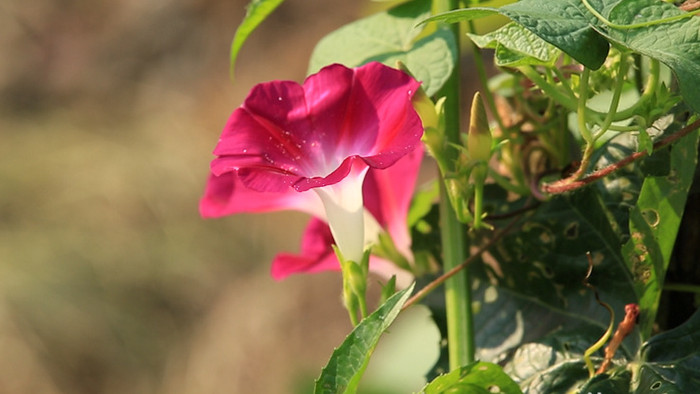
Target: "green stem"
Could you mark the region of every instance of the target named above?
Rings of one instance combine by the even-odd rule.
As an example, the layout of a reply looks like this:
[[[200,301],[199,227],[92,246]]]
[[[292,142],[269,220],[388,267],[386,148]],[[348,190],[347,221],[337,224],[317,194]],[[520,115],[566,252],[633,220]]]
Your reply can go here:
[[[474,361],[474,338],[469,281],[466,270],[461,270],[445,282],[445,293],[449,362],[451,371]],[[464,226],[458,221],[454,211],[451,206],[444,184],[441,183],[441,197],[439,209],[440,216],[441,238],[443,253],[443,268],[446,272],[458,266],[465,260],[466,250],[466,232]],[[460,144],[460,121],[459,117],[460,109],[460,95],[459,60],[452,74],[440,93],[446,97],[445,107],[445,132],[448,143]],[[433,7],[435,12],[445,12],[458,8],[458,0],[433,0]],[[449,26],[458,44],[460,40],[459,24]]]
[[[474,187],[474,214],[473,229],[479,229],[482,227],[484,185],[488,171],[487,168],[479,166],[479,167],[473,169],[472,176]],[[487,166],[487,163],[483,163],[483,166]]]
[[[588,93],[588,84],[590,72],[590,69],[586,68],[585,67],[580,79],[579,94],[577,108],[577,123],[580,133],[587,145],[591,144],[594,142],[592,134],[588,128],[586,122],[586,105]]]
[[[591,360],[590,356],[604,346],[612,334],[614,326],[614,311],[608,304],[598,301],[602,306],[606,308],[610,316],[610,321],[608,326],[602,337],[586,350],[583,357],[591,378],[595,375],[595,369]]]
[[[467,272],[464,268],[445,281],[445,296],[449,360],[450,370],[455,370],[474,361],[474,348],[473,325],[471,309],[471,297]],[[443,250],[443,269],[446,273],[458,266],[465,258],[466,233],[464,227],[457,219],[445,192],[444,185],[441,185],[442,196],[439,207],[441,232],[441,242]]]
[[[506,178],[495,170],[489,168],[488,174],[493,180],[495,182],[504,189],[510,192],[520,195],[526,195],[530,192],[529,188],[528,188],[513,184],[510,179]]]
[[[560,83],[564,89],[568,92],[571,97],[575,96],[575,94],[570,84],[570,80],[563,74],[559,68],[555,67],[551,69],[559,80]]]
[[[546,95],[553,99],[559,104],[571,111],[578,111],[579,102],[569,86],[564,85],[566,92],[563,91],[547,81],[531,66],[519,66],[518,70],[540,88]],[[624,120],[633,116],[640,106],[644,104],[655,94],[659,79],[659,62],[654,59],[650,59],[650,73],[643,93],[637,103],[630,107],[614,114],[612,118],[613,122]],[[586,113],[589,121],[598,121],[608,116],[608,114],[587,108]]]
[[[679,283],[666,283],[662,286],[664,291],[673,291],[700,294],[700,285],[689,284]]]
[[[638,101],[630,107],[615,114],[612,121],[618,121],[630,118],[630,117],[634,116],[639,107],[643,105],[655,95],[659,84],[660,72],[660,64],[658,60],[649,58],[649,75],[643,92]]]
[[[613,94],[607,116],[606,117],[598,132],[593,137],[594,141],[607,132],[612,123],[618,108],[622,91],[623,89],[628,67],[628,60],[624,53],[622,53],[620,59],[619,67],[614,89]]]
[[[517,69],[539,87],[547,95],[552,98],[560,104],[572,111],[576,111],[577,107],[577,101],[575,96],[565,94],[558,89],[553,85],[549,83],[531,66],[522,66]]]
[[[576,172],[568,178],[572,180],[576,180],[582,177],[588,166],[594,150],[594,139],[586,123],[586,113],[588,108],[586,107],[588,86],[588,82],[591,69],[585,68],[581,76],[577,112],[577,118],[579,131],[585,142],[585,147],[582,156],[580,165]]]

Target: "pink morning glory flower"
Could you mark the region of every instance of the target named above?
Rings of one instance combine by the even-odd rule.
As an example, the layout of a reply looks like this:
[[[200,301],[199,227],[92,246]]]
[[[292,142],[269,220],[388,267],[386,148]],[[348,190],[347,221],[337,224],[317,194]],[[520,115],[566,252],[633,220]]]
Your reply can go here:
[[[408,260],[412,260],[411,240],[407,223],[408,213],[423,155],[423,147],[419,147],[385,170],[370,169],[363,185],[366,224],[365,243],[371,243],[376,240],[379,231],[386,231],[390,236],[397,250]],[[303,272],[309,273],[341,269],[332,247],[333,238],[328,224],[314,216],[306,227],[302,240],[300,254],[279,253],[272,263],[271,273],[273,278],[280,280],[292,274]],[[371,255],[370,260],[370,269],[374,272],[386,277],[396,274],[401,274],[393,263]],[[407,274],[405,279],[409,279],[411,274]]]
[[[389,168],[419,146],[423,127],[410,101],[420,84],[405,73],[374,62],[361,67],[352,69],[339,65],[331,65],[308,77],[302,86],[292,81],[276,81],[260,84],[254,87],[242,106],[233,112],[214,151],[217,158],[212,161],[211,172],[204,196],[200,204],[200,211],[204,217],[216,217],[241,212],[258,212],[288,209],[302,210],[327,221],[334,241],[345,259],[360,262],[365,246],[365,205],[363,201],[363,187],[367,173]]]

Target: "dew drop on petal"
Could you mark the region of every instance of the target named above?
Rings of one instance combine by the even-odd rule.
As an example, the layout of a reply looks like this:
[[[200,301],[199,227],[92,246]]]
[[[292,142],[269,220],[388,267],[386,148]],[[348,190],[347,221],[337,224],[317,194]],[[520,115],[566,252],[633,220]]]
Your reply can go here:
[[[277,100],[278,98],[278,101],[283,101],[283,98],[280,96],[278,96]]]

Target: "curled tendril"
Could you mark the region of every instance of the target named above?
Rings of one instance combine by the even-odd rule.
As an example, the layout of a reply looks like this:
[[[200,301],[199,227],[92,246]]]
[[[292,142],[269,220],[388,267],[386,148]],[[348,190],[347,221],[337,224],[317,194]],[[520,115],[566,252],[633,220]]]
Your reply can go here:
[[[587,252],[588,264],[588,270],[583,282],[584,286],[592,290],[595,296],[596,302],[608,310],[610,317],[610,322],[607,329],[601,338],[597,341],[584,352],[583,358],[589,372],[589,377],[593,377],[596,371],[590,358],[591,355],[603,347],[610,337],[612,333],[614,325],[614,312],[610,305],[602,301],[596,288],[591,284],[588,281],[593,269],[593,261],[590,252]]]

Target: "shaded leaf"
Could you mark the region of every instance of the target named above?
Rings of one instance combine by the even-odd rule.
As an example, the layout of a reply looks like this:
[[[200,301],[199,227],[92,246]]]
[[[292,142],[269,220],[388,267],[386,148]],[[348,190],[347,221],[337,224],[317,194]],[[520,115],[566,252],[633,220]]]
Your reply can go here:
[[[261,23],[266,19],[268,15],[272,13],[284,0],[253,0],[247,5],[246,14],[243,21],[236,31],[231,45],[230,54],[230,61],[231,75],[233,75],[236,60],[239,52],[242,46],[249,36],[257,27]]]
[[[412,292],[414,284],[395,294],[391,297],[373,313],[361,321],[338,348],[334,351],[329,361],[322,371],[321,376],[316,380],[314,393],[354,393],[380,337],[393,321]]]
[[[584,393],[626,393],[630,391],[632,374],[629,370],[622,368],[618,368],[611,374],[603,374],[594,376],[579,389],[579,392]]]
[[[592,293],[581,284],[587,269],[586,251],[592,250],[596,264],[592,281],[598,286],[602,298],[612,305],[621,317],[625,303],[636,301],[630,278],[619,252],[619,230],[607,213],[608,207],[620,207],[621,191],[613,188],[614,193],[603,199],[595,188],[589,188],[571,196],[560,196],[543,205],[523,223],[519,231],[509,234],[490,251],[488,264],[472,264],[469,269],[472,280],[475,336],[477,346],[476,359],[498,363],[507,362],[509,374],[525,388],[551,388],[551,391],[529,391],[539,393],[549,392],[558,393],[557,388],[572,387],[585,381],[588,375],[582,360],[582,353],[603,334],[609,322],[607,312],[596,303]],[[436,295],[426,301],[433,311],[438,327],[445,326],[440,297]],[[630,356],[638,349],[638,338],[633,335],[624,344],[619,353]],[[436,365],[433,374],[448,370],[444,359],[442,364]],[[607,278],[599,283],[599,278]]]
[[[430,2],[415,0],[351,23],[329,34],[318,43],[312,54],[308,72],[312,73],[331,63],[340,63],[350,67],[355,67],[371,61],[379,61],[391,67],[396,67],[397,62],[401,61],[423,86],[429,96],[437,92],[451,74],[457,59],[456,43],[452,34],[448,29],[442,28],[419,38],[423,30],[415,26],[430,15]]]
[[[645,362],[640,372],[641,380],[638,393],[664,392],[663,389],[671,385],[676,387],[676,391],[665,391],[683,393],[700,392],[700,341],[700,311],[696,311],[687,322],[673,329],[652,337],[641,349],[641,359]]]

